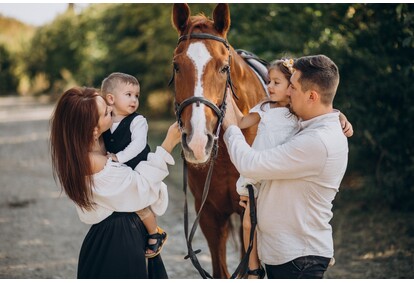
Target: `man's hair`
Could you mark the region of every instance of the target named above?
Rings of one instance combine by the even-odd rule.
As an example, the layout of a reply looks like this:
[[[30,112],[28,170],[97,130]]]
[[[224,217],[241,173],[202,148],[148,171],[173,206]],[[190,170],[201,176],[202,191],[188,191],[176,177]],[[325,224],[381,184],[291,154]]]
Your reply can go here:
[[[104,97],[108,94],[110,93],[115,94],[116,89],[118,88],[120,83],[136,85],[140,86],[138,80],[133,76],[128,74],[117,72],[113,72],[115,73],[112,73],[102,81],[101,89],[101,93]]]
[[[338,68],[334,62],[331,59],[324,55],[315,55],[313,56],[305,56],[297,59],[293,65],[293,68],[301,72],[301,75],[298,81],[301,85],[302,91],[306,91],[310,89],[315,88],[320,93],[321,97],[321,102],[326,105],[332,105],[339,83],[339,73]]]

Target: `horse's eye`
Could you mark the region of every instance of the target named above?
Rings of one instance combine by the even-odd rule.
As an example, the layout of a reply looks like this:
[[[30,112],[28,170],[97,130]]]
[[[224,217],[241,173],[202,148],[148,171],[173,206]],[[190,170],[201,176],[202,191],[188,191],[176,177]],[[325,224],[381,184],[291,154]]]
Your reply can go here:
[[[173,63],[173,66],[174,72],[177,72],[175,73],[179,72],[179,67],[177,63]]]
[[[230,66],[228,65],[223,66],[220,70],[220,73],[224,73],[223,74],[228,72],[230,68]]]

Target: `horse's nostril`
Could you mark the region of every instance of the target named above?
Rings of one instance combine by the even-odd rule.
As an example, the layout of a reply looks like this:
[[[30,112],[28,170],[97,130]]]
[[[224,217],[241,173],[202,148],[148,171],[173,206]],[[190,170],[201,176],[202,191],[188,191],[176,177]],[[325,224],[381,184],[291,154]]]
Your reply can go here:
[[[187,134],[186,133],[182,133],[182,138],[181,136],[182,144],[185,148],[186,147],[188,146],[187,138]]]
[[[207,134],[208,142],[207,140],[206,150],[211,148],[214,141],[214,138],[212,134]]]

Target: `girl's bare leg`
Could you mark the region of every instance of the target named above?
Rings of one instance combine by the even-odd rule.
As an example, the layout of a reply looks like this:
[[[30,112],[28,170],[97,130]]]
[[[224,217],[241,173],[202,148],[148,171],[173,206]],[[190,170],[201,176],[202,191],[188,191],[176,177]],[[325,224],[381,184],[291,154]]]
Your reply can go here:
[[[249,201],[247,201],[247,206],[246,206],[243,218],[243,239],[245,251],[247,251],[249,245],[250,237],[251,224],[250,217],[250,212]],[[248,263],[249,270],[253,270],[261,268],[260,267],[260,262],[258,257],[257,248],[257,242],[256,229],[254,232],[253,244],[251,252],[249,258],[249,265]],[[248,278],[251,279],[257,279],[257,276],[253,275],[249,275]]]

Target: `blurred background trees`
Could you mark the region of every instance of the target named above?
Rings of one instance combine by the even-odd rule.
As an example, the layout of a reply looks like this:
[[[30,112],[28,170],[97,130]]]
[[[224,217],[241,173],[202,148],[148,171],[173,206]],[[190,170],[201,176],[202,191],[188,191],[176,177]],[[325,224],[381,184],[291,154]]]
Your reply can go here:
[[[414,140],[412,119],[414,115],[414,5],[409,3],[391,4],[358,4],[230,4],[231,24],[228,40],[234,48],[248,50],[269,61],[286,56],[295,57],[314,54],[325,54],[334,60],[340,68],[341,80],[334,106],[346,114],[354,126],[355,134],[350,140],[350,159],[347,176],[357,179],[363,177],[367,200],[382,203],[399,210],[413,209],[414,205]],[[177,35],[171,24],[171,4],[92,4],[79,15],[71,8],[51,23],[38,28],[28,27],[13,20],[0,18],[0,95],[13,94],[28,95],[47,94],[55,97],[70,86],[85,85],[99,87],[103,78],[113,71],[125,72],[137,76],[141,83],[141,102],[140,111],[151,117],[172,116],[173,90],[167,86],[172,70],[172,56],[177,40]],[[195,4],[189,4],[193,14],[203,12],[210,17],[215,4]]]

